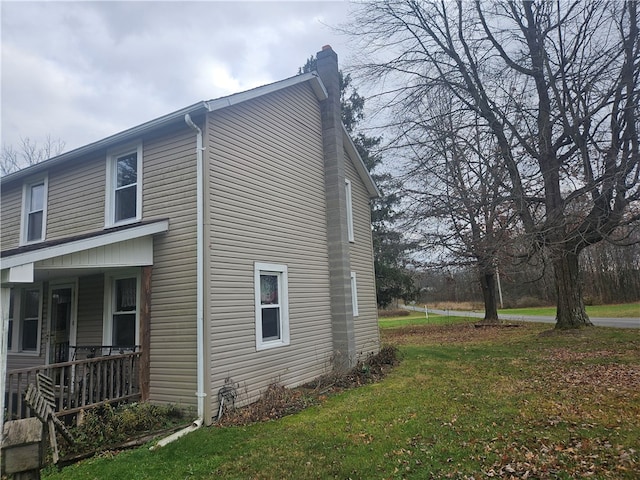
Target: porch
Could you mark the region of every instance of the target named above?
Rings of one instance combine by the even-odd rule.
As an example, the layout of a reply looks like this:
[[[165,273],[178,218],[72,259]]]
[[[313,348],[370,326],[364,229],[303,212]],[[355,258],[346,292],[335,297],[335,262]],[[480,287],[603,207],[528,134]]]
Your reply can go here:
[[[140,385],[145,385],[144,379],[147,374],[141,366],[142,352],[135,348],[133,352],[112,354],[101,356],[88,355],[88,358],[27,368],[11,370],[7,372],[5,392],[5,405],[8,419],[18,419],[32,417],[33,413],[24,400],[24,396],[29,384],[36,384],[36,375],[41,372],[53,380],[55,392],[56,417],[66,417],[77,414],[81,411],[105,404],[145,399]],[[114,350],[110,346],[99,346],[99,352]],[[95,352],[95,347],[89,348]]]

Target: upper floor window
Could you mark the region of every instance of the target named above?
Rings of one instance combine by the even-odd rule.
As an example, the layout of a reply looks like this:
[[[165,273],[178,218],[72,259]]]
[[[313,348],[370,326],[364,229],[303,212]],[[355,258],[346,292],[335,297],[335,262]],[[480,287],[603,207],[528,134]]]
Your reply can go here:
[[[45,239],[48,180],[46,176],[24,184],[23,191],[23,207],[21,238],[21,243],[39,242]]]
[[[260,350],[289,344],[288,286],[288,271],[286,265],[255,263],[255,299],[256,321],[256,349]]]
[[[107,158],[107,183],[105,217],[105,226],[110,226],[123,223],[130,223],[140,220],[142,216],[142,144],[110,154]]]
[[[352,192],[351,183],[349,180],[345,180],[346,203],[347,223],[348,238],[349,242],[354,242],[353,212],[352,201]]]

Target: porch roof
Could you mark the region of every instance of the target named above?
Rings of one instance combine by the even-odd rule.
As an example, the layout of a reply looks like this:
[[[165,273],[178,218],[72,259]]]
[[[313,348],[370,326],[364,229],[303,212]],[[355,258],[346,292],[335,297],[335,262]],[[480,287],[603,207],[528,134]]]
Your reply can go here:
[[[105,267],[141,266],[153,264],[153,243],[151,235],[169,231],[169,220],[163,219],[125,226],[116,228],[17,248],[0,253],[1,257],[2,283],[33,283],[35,269],[55,269]]]

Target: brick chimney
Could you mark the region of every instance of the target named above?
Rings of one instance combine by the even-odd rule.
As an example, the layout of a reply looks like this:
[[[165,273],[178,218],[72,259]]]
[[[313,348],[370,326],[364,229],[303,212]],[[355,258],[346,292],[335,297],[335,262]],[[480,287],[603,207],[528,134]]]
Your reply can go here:
[[[338,369],[347,369],[356,364],[356,351],[350,273],[350,251],[347,226],[347,217],[345,159],[341,113],[339,72],[337,55],[328,44],[317,55],[317,71],[328,93],[328,98],[321,102],[321,114],[323,129],[323,141],[325,176],[325,188],[328,230],[327,228],[330,271],[330,280],[334,367]]]

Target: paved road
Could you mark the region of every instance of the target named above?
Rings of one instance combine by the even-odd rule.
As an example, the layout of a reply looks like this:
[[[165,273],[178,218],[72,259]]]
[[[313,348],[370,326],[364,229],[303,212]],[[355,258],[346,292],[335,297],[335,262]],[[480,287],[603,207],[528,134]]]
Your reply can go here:
[[[617,318],[595,317],[589,317],[594,325],[622,328],[640,328],[640,318]],[[545,323],[556,323],[555,317],[547,316],[529,316],[521,315],[499,314],[500,319],[505,320]],[[475,318],[484,318],[484,313],[476,312],[433,309],[429,308],[428,312],[433,314],[446,315]],[[405,306],[406,309],[424,312],[425,308],[412,306]]]

